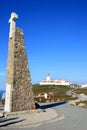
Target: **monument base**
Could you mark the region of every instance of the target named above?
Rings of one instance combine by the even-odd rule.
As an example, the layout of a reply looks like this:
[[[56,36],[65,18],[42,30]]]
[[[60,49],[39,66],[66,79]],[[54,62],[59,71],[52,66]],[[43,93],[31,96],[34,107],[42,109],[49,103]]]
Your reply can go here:
[[[5,105],[5,112],[11,112],[11,84],[6,84],[6,92]]]

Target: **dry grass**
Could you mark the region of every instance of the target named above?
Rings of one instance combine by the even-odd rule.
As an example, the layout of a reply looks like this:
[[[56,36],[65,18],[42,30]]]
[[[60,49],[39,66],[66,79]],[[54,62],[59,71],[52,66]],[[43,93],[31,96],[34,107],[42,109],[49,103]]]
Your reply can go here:
[[[87,95],[87,88],[77,88],[79,89],[75,89],[74,92],[78,94],[83,94]]]
[[[71,100],[76,99],[71,96],[67,95],[66,96],[66,92],[70,90],[71,89],[70,86],[56,85],[40,85],[36,84],[38,85],[33,85],[33,90],[35,98],[35,101],[42,102],[49,102],[56,101],[54,102],[59,101]],[[48,93],[49,97],[50,98],[46,99],[43,97],[35,97],[40,93],[44,93],[44,92]]]

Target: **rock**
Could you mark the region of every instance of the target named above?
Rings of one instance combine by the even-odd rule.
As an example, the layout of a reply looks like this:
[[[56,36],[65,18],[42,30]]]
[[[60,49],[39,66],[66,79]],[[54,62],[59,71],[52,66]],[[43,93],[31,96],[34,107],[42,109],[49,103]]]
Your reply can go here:
[[[81,103],[77,106],[81,107],[85,107],[85,104],[83,103]]]
[[[73,101],[69,103],[71,104],[69,105],[73,105],[76,106],[76,102],[74,101]]]
[[[78,100],[74,100],[69,103],[71,105],[76,106],[76,103],[81,101],[77,99]]]
[[[0,100],[0,106],[4,105],[3,104]]]
[[[0,117],[3,117],[4,115],[4,113],[0,112]]]

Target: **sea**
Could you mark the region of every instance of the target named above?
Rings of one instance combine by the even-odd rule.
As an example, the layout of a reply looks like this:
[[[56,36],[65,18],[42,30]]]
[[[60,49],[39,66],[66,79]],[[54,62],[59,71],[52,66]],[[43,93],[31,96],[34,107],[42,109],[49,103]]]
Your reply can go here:
[[[0,90],[0,101],[2,98],[3,93],[5,93],[5,91],[4,90]]]

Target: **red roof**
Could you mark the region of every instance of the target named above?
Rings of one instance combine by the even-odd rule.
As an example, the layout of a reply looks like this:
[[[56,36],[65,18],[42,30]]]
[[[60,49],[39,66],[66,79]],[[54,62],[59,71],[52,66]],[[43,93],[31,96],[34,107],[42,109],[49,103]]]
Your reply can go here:
[[[48,74],[47,72],[47,76],[50,76],[49,72]]]

